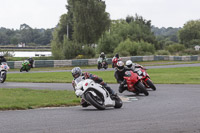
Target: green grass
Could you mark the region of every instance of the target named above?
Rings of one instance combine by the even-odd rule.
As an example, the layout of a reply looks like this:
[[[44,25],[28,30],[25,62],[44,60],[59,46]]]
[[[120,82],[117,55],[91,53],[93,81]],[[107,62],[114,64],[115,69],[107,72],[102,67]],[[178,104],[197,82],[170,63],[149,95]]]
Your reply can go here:
[[[181,68],[168,68],[156,69],[152,69],[148,70],[149,73],[151,77],[154,82],[154,83],[161,84],[200,84],[200,67],[185,67]]]
[[[61,90],[34,90],[21,88],[15,89],[8,89],[0,88],[0,110],[5,110],[26,109],[30,109],[42,107],[66,106],[71,106],[79,104],[80,99],[76,98],[76,97],[73,91]],[[156,84],[200,84],[200,67],[185,67],[181,68],[171,68],[151,69],[147,70],[152,80]],[[70,72],[53,72],[49,73],[8,73],[6,82],[10,81],[15,82],[55,82],[62,83],[71,82],[73,78]],[[116,83],[114,76],[114,71],[96,71],[91,73],[103,78],[105,82],[110,83]]]
[[[200,67],[184,67],[180,68],[169,68],[151,69],[147,70],[147,71],[151,78],[154,83],[159,84],[200,84]],[[8,73],[7,79],[6,82],[10,81],[11,82],[33,82],[60,83],[71,83],[72,79],[73,79],[71,73],[69,72],[52,72],[50,73]],[[114,77],[114,71],[97,71],[93,72],[90,72],[104,79],[105,82],[110,83],[116,83],[116,81]]]
[[[80,99],[78,99],[75,95],[73,91],[61,90],[35,90],[27,89],[23,88],[11,89],[0,88],[0,110],[7,110],[26,109],[32,109],[42,107],[49,107],[68,106],[72,106],[80,104]]]

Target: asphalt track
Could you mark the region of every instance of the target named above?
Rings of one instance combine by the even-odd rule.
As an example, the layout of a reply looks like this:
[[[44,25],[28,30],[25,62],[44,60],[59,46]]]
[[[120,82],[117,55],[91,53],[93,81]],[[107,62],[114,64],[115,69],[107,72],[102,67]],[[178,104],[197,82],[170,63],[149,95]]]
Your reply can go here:
[[[117,109],[109,108],[103,111],[100,111],[91,106],[87,108],[82,108],[81,106],[71,107],[45,108],[27,110],[7,111],[0,111],[0,133],[200,133],[200,103],[199,105],[200,98],[199,96],[200,92],[200,85],[192,85],[172,84],[168,85],[162,84],[156,84],[157,90],[155,91],[149,91],[150,95],[148,96],[141,95],[137,96],[129,92],[125,92],[119,95],[124,101],[122,109]],[[72,90],[71,84],[59,83],[20,83],[7,82],[0,84],[0,88],[14,88],[19,87],[35,89],[56,89],[63,90],[67,89]],[[117,92],[118,85],[114,84],[108,84]]]

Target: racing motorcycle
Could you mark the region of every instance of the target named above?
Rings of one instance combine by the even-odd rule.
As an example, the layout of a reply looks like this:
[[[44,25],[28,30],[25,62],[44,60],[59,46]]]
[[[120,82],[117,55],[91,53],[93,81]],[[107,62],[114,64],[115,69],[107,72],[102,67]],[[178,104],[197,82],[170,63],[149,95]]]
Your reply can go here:
[[[137,73],[145,87],[148,88],[150,88],[155,91],[156,89],[155,85],[153,83],[150,79],[150,77],[148,73],[147,73],[145,68],[137,68],[133,71]]]
[[[20,68],[20,72],[24,71],[28,72],[31,68],[31,65],[29,61],[28,60],[24,60],[22,63],[22,67]]]
[[[88,103],[96,108],[100,110],[104,110],[107,107],[121,108],[123,103],[122,104],[122,100],[117,96],[115,98],[111,98],[109,93],[103,86],[99,84],[94,82],[93,80],[89,79],[85,79],[84,76],[80,76],[79,78],[75,79],[75,94],[83,99]]]
[[[125,74],[124,78],[127,84],[127,90],[136,94],[137,95],[139,95],[139,93],[144,93],[145,96],[148,96],[149,94],[145,87],[142,83],[141,79],[140,78],[137,74],[138,73],[134,73],[133,71],[126,71]]]
[[[9,68],[9,67],[6,62],[2,62],[0,65],[0,82],[3,83],[5,82],[7,74],[7,72]]]
[[[98,58],[97,62],[98,64],[97,68],[100,69],[102,68],[107,69],[108,68],[108,64],[106,60],[107,59]]]
[[[112,68],[115,68],[117,64],[117,62],[121,60],[121,58],[119,58],[113,57],[112,60]]]

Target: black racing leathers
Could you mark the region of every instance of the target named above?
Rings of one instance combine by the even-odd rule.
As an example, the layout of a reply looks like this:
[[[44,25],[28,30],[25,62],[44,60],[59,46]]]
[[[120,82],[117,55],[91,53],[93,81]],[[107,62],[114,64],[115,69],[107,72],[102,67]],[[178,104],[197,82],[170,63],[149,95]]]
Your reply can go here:
[[[123,67],[125,68],[121,71],[120,71],[116,69],[114,75],[115,79],[116,77],[117,83],[119,83],[120,84],[119,89],[120,94],[121,93],[128,88],[126,86],[125,88],[126,82],[123,77],[125,76],[125,72],[127,71],[131,71],[131,69],[127,67]]]

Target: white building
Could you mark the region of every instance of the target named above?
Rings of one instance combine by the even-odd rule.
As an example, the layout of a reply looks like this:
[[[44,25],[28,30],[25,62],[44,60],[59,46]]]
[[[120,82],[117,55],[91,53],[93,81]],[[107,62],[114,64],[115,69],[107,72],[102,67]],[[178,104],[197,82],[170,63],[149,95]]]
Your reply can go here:
[[[200,46],[198,45],[197,45],[194,47],[196,51],[199,51],[200,50]]]

